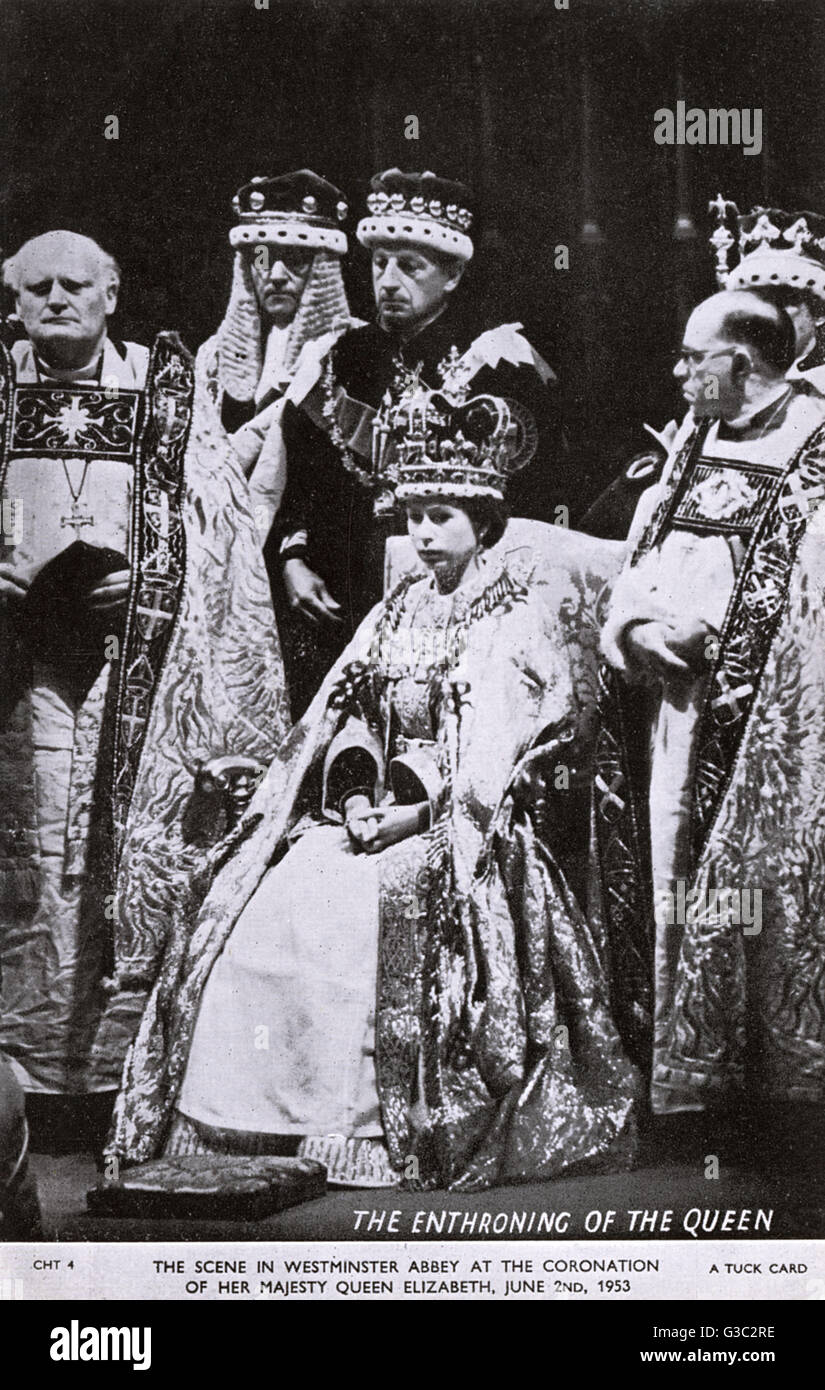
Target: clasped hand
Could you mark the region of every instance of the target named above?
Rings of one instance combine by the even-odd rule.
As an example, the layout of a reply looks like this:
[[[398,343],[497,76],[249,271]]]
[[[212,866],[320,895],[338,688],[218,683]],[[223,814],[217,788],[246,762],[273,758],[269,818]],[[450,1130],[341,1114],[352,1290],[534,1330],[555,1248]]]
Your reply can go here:
[[[127,568],[111,572],[98,584],[88,592],[86,599],[91,609],[98,612],[109,611],[118,607],[126,601],[128,595],[130,580],[130,572]]]
[[[17,605],[24,600],[29,587],[29,580],[15,571],[11,564],[5,562],[0,564],[0,599],[4,604]]]
[[[113,610],[124,603],[128,595],[130,580],[130,572],[127,568],[110,573],[85,595],[85,600],[92,611],[103,612]],[[4,604],[13,606],[18,605],[24,600],[30,586],[30,581],[6,561],[0,564],[0,600]]]
[[[718,637],[715,630],[701,619],[690,618],[682,620],[653,620],[637,623],[631,626],[625,637],[625,648],[633,663],[649,676],[665,683],[688,683],[708,669],[709,648],[707,639]]]
[[[366,796],[359,795],[353,797],[347,802],[345,814],[345,825],[352,844],[355,850],[371,854],[379,853],[392,844],[417,833],[419,826],[419,807],[390,805],[373,807]]]

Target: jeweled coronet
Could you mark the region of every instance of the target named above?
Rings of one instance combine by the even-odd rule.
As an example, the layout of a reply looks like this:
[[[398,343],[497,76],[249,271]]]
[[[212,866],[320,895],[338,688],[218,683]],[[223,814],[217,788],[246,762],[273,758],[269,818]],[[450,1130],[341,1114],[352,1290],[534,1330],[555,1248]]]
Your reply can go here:
[[[474,219],[471,207],[472,195],[468,187],[460,182],[442,179],[432,172],[409,173],[393,168],[373,177],[367,201],[369,214],[358,223],[356,234],[362,245],[371,248],[379,244],[398,243],[446,254],[465,263],[473,256],[473,243],[469,234]]]
[[[710,240],[717,254],[717,280],[721,287],[731,290],[779,286],[808,291],[825,299],[825,218],[813,212],[787,212],[781,209],[757,207],[747,214],[740,214],[735,204],[718,196],[709,206],[717,213],[718,225]],[[733,269],[728,269],[728,254],[735,244],[740,259]]]
[[[309,251],[324,250],[341,255],[347,252],[347,238],[340,225],[347,216],[348,205],[340,190],[310,170],[299,170],[271,178],[257,176],[239,190],[232,202],[238,225],[230,230],[230,242],[233,246],[268,245],[305,248]]]

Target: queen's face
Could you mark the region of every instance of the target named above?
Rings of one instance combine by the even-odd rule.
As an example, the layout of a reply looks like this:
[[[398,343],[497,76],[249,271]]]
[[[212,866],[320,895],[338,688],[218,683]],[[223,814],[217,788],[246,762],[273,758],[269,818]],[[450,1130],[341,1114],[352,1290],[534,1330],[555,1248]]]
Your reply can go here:
[[[407,501],[406,506],[408,531],[420,560],[438,575],[439,573],[460,575],[471,557],[478,548],[478,540],[469,515],[457,502],[439,499]]]

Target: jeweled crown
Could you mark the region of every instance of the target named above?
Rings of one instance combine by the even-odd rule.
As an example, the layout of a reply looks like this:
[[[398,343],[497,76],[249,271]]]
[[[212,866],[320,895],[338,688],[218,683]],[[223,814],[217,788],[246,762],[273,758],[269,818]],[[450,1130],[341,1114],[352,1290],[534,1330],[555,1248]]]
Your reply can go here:
[[[509,475],[523,464],[519,456],[519,422],[505,399],[485,394],[467,398],[467,389],[458,372],[451,376],[449,364],[442,370],[443,386],[437,390],[422,388],[414,375],[399,402],[387,398],[377,414],[373,430],[373,466],[377,474],[382,473],[388,448],[392,453],[397,484],[395,494],[398,501],[440,496],[461,498],[485,495],[502,501]]]
[[[778,285],[807,290],[825,298],[825,218],[813,212],[787,212],[781,209],[757,207],[746,214],[740,214],[736,204],[718,195],[708,206],[717,215],[717,225],[709,240],[716,253],[716,277],[720,288],[743,289]],[[739,252],[738,263],[730,269],[728,257],[735,246]]]

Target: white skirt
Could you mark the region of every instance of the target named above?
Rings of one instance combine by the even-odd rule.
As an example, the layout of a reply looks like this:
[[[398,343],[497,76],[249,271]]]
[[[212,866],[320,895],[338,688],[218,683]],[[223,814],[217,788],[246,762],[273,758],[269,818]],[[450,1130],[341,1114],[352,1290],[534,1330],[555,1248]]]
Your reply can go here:
[[[280,863],[268,870],[237,923],[205,986],[178,1106],[185,1116],[215,1127],[262,1133],[362,1138],[382,1135],[374,1062],[375,1001],[379,923],[377,858],[353,853],[345,829],[325,825],[309,831],[293,845]]]

